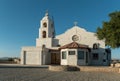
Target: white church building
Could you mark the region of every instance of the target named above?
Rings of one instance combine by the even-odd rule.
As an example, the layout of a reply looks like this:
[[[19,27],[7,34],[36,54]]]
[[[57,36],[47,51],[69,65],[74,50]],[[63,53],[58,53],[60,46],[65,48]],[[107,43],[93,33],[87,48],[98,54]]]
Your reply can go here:
[[[22,47],[21,54],[21,64],[26,65],[49,65],[53,64],[66,65],[98,65],[102,66],[106,65],[110,65],[111,57],[111,50],[105,48],[105,44],[104,40],[98,40],[95,34],[96,33],[86,31],[86,30],[80,27],[75,24],[76,25],[70,28],[72,29],[69,29],[62,34],[56,36],[55,33],[54,21],[50,17],[48,13],[47,11],[45,15],[40,22],[39,35],[39,36],[36,40],[36,46],[26,47]]]

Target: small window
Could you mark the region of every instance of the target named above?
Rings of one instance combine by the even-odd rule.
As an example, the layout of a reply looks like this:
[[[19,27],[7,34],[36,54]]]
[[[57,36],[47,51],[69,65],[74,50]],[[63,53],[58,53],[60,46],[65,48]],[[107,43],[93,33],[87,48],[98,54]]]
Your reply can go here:
[[[63,51],[62,54],[62,59],[66,59],[66,51]]]
[[[23,54],[26,54],[26,51],[23,51]]]
[[[84,51],[78,51],[78,59],[84,59]]]
[[[52,31],[53,39],[55,37],[55,33],[53,32]]]
[[[69,55],[75,55],[75,51],[69,51]]]
[[[58,47],[62,46],[58,44],[57,47]]]
[[[51,24],[51,28],[53,28],[54,24],[52,22]]]
[[[103,58],[103,62],[106,62],[105,58],[104,60]]]
[[[105,56],[105,53],[104,54]]]
[[[98,53],[93,53],[93,60],[98,60],[99,58]]]

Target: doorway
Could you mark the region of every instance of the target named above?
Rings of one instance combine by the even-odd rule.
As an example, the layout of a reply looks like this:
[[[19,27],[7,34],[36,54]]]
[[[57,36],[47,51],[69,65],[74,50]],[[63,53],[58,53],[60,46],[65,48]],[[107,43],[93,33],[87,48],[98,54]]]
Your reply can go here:
[[[51,64],[55,64],[60,65],[60,54],[58,53],[51,53]]]
[[[88,64],[88,52],[86,52],[86,64]]]

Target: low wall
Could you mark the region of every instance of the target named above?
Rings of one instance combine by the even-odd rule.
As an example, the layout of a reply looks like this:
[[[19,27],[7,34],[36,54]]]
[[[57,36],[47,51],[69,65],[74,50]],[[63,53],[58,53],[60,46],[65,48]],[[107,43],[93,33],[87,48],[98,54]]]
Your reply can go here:
[[[120,67],[120,63],[116,63],[114,64],[115,63],[111,64],[111,67]]]
[[[0,64],[18,64],[16,62],[12,61],[0,61]]]
[[[73,66],[63,65],[50,65],[49,68],[49,70],[54,71],[80,71],[80,70],[77,66]]]
[[[89,71],[93,72],[93,71],[106,72],[113,72],[120,73],[120,68],[114,67],[101,67],[97,66],[99,67],[95,66],[97,67],[87,66],[79,66],[81,72],[82,71]]]

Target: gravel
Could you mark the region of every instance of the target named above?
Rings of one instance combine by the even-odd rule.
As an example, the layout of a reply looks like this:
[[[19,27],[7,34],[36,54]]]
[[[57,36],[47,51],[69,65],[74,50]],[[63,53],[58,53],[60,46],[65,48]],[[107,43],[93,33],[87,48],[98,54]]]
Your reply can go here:
[[[54,71],[50,71],[46,68],[0,68],[0,81],[120,81],[120,74],[118,73],[97,72],[88,72],[72,71],[64,71],[58,72]]]

